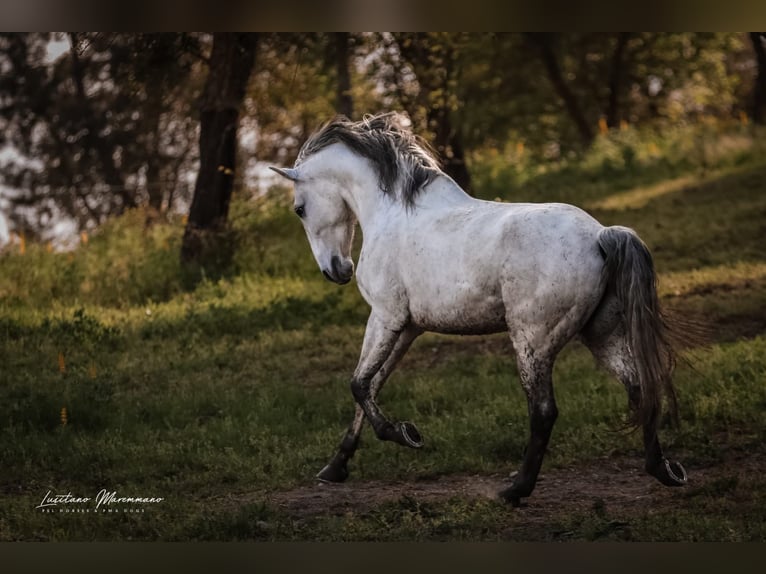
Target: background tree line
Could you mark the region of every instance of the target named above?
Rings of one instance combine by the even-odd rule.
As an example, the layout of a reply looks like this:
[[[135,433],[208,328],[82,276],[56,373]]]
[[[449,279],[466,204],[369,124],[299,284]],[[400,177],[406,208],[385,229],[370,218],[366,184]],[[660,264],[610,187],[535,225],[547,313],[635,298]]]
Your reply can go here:
[[[445,170],[470,192],[472,154],[478,150],[503,147],[512,141],[545,162],[575,156],[588,148],[600,133],[630,125],[665,127],[709,117],[766,123],[766,33],[585,33],[581,34],[347,33],[9,34],[0,35],[0,188],[11,227],[30,236],[48,234],[63,220],[78,230],[91,229],[132,207],[147,206],[147,222],[174,212],[189,213],[182,255],[188,261],[198,258],[210,238],[225,228],[232,189],[255,187],[262,162],[290,165],[304,139],[321,123],[338,112],[355,119],[363,114],[395,109],[405,111],[417,131],[427,136],[444,159]]]

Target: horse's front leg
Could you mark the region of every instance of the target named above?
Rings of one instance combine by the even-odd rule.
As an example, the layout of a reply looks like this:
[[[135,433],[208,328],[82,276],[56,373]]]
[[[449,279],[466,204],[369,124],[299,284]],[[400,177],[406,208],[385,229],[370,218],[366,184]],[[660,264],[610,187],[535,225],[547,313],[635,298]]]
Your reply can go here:
[[[317,478],[330,482],[342,482],[347,478],[348,474],[347,464],[349,459],[353,457],[358,447],[360,436],[364,421],[365,415],[363,408],[357,403],[355,415],[338,448],[337,452],[328,464],[318,473]],[[370,381],[369,390],[371,399],[375,401],[380,390],[400,360],[408,350],[412,343],[422,332],[412,327],[408,327],[400,333],[392,350],[382,366]]]
[[[351,382],[351,390],[356,402],[362,409],[379,439],[392,441],[407,446],[415,448],[422,446],[422,438],[413,423],[403,422],[393,423],[387,419],[377,404],[375,394],[374,376],[378,373],[394,350],[398,341],[406,329],[393,330],[385,325],[373,311],[368,320],[360,359]]]
[[[342,482],[347,478],[349,473],[347,466],[348,461],[354,454],[357,449],[364,420],[364,412],[360,406],[356,405],[354,418],[347,430],[340,444],[336,453],[327,465],[323,467],[316,476],[317,479],[328,482]]]

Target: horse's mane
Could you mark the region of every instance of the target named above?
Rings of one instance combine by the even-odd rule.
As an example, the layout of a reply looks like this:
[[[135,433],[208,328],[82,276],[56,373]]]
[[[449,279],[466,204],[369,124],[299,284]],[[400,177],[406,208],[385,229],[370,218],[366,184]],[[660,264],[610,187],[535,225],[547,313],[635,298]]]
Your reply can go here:
[[[439,161],[434,150],[424,139],[413,133],[405,126],[405,118],[399,113],[392,112],[376,115],[366,115],[361,121],[353,122],[340,115],[326,123],[305,142],[298,155],[295,165],[297,166],[309,156],[334,143],[342,143],[359,155],[370,160],[379,178],[380,189],[385,193],[394,196],[397,183],[401,184],[401,194],[399,198],[406,206],[412,207],[419,192],[438,175],[442,173]]]

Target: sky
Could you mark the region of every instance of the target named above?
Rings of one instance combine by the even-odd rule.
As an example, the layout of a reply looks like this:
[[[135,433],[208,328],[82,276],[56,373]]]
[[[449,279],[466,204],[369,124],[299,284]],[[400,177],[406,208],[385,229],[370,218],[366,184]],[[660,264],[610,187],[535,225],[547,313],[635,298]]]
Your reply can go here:
[[[0,211],[0,247],[8,243],[9,239],[8,227],[5,218]]]
[[[47,58],[49,64],[54,61],[70,48],[70,43],[68,37],[64,35],[55,39],[48,44],[47,49]]]

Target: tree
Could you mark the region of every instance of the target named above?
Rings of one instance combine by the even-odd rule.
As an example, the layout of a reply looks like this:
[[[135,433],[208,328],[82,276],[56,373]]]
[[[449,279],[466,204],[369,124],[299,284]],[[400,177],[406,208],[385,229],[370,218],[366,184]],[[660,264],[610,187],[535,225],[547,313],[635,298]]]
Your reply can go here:
[[[195,73],[198,65],[204,62],[200,38],[183,34],[153,33],[136,35],[131,38],[131,47],[133,66],[122,67],[115,75],[117,81],[126,86],[131,86],[139,99],[138,104],[140,115],[139,145],[146,150],[145,165],[146,194],[142,199],[153,213],[164,213],[172,209],[175,199],[190,200],[183,177],[197,156],[195,137],[198,126],[193,113],[195,100],[201,87],[200,74]]]
[[[12,207],[11,217],[18,229],[42,229],[51,227],[54,220],[71,220],[77,229],[96,227],[108,217],[138,205],[148,205],[165,212],[185,196],[185,182],[177,176],[194,161],[194,151],[190,145],[196,126],[187,111],[196,94],[195,77],[199,36],[184,34],[107,34],[85,33],[59,35],[30,33],[0,35],[0,65],[5,73],[0,76],[0,130],[2,142],[14,152],[0,174],[0,182],[12,190],[6,193]],[[47,54],[52,41],[67,47],[55,58]]]
[[[380,92],[381,77],[374,63],[362,68],[359,61],[375,62],[375,53],[381,48],[372,35],[349,34],[347,58],[338,58],[338,38],[335,33],[274,33],[258,35],[258,66],[253,72],[250,84],[245,100],[245,111],[241,119],[242,132],[257,133],[257,138],[248,138],[244,141],[248,146],[248,158],[242,158],[249,172],[259,173],[254,164],[268,162],[279,165],[292,165],[302,144],[322,124],[337,114],[352,114],[355,118],[364,114],[390,110],[389,102],[384,102]],[[345,69],[348,74],[348,82],[343,78]]]
[[[751,32],[749,35],[756,55],[757,73],[753,95],[753,109],[752,113],[754,122],[760,124],[766,123],[766,32]]]
[[[207,239],[224,228],[227,220],[236,164],[237,138],[239,115],[254,62],[258,36],[254,33],[215,33],[209,63],[209,69],[201,102],[199,147],[200,163],[191,206],[182,244],[181,257],[184,262],[199,261],[204,253]]]
[[[531,33],[527,35],[532,44],[536,46],[549,79],[556,92],[564,104],[565,108],[578,130],[582,143],[586,146],[590,145],[594,137],[594,132],[579,103],[577,98],[565,79],[554,48],[554,38],[552,34],[546,33]]]
[[[343,115],[349,118],[353,118],[353,101],[351,93],[351,86],[349,65],[350,53],[350,33],[344,32],[333,33],[335,41],[335,49],[337,77],[337,102],[336,106],[338,113]]]
[[[425,127],[431,135],[431,142],[443,161],[444,170],[465,190],[470,190],[471,179],[467,166],[461,131],[454,121],[453,115],[458,106],[456,86],[459,82],[460,61],[459,54],[464,36],[445,33],[398,33],[394,36],[402,59],[409,67],[419,87],[415,101],[407,100],[403,101],[411,117],[416,118],[420,115],[422,109],[425,113]]]
[[[608,103],[605,116],[607,125],[609,128],[617,127],[619,123],[620,98],[624,74],[623,69],[626,64],[624,60],[624,55],[630,33],[622,32],[617,35],[616,45],[612,54],[608,81],[609,87],[609,92]]]

